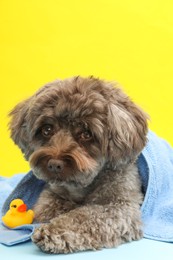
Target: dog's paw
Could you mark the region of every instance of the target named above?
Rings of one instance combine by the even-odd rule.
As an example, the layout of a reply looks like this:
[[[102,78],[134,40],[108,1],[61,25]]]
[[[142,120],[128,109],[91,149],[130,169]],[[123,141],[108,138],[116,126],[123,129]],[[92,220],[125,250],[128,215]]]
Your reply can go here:
[[[31,238],[34,243],[43,251],[49,253],[61,253],[61,251],[58,252],[57,249],[57,247],[64,247],[65,249],[65,242],[64,244],[62,240],[61,242],[60,236],[54,235],[50,228],[50,225],[48,224],[44,224],[46,225],[42,225],[34,231],[34,233]]]
[[[43,252],[48,253],[52,253],[56,254],[63,253],[71,253],[82,249],[77,247],[76,242],[77,237],[75,233],[75,232],[63,230],[63,233],[60,229],[58,233],[57,230],[50,224],[46,224],[42,225],[34,231],[34,233],[31,238],[32,240]],[[80,237],[80,243],[82,239]]]

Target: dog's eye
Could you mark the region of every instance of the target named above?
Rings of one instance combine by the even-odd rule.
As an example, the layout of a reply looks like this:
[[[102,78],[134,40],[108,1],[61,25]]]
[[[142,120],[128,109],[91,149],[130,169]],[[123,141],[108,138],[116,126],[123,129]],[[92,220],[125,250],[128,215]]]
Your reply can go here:
[[[91,139],[92,137],[92,133],[88,130],[85,131],[80,134],[80,140],[83,141],[87,141]]]
[[[42,135],[45,137],[49,137],[53,135],[54,131],[53,126],[51,125],[44,125],[41,130]]]

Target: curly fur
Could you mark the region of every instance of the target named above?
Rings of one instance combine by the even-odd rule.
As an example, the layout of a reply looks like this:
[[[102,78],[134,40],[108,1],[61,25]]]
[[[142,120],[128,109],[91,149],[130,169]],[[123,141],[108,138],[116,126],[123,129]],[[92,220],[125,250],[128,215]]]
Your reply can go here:
[[[91,77],[87,78],[76,77],[64,80],[58,80],[46,85],[30,98],[16,106],[10,114],[12,118],[10,125],[12,139],[20,147],[38,179],[44,180],[47,184],[34,207],[36,221],[45,223],[36,229],[32,237],[33,242],[43,251],[51,253],[67,253],[85,250],[117,246],[125,242],[140,239],[142,235],[142,225],[140,213],[140,208],[143,198],[140,179],[135,162],[138,155],[146,144],[147,126],[147,115],[116,85]]]

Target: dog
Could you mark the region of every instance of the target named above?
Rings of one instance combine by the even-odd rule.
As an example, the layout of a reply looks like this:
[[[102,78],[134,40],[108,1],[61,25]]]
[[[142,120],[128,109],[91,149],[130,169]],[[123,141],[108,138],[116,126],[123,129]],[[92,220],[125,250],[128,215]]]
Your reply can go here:
[[[83,78],[79,76],[61,80],[57,80],[46,85],[40,89],[31,97],[17,105],[10,113],[11,119],[9,127],[11,131],[11,137],[20,148],[30,164],[34,174],[37,178],[47,182],[34,207],[35,221],[42,223],[34,232],[31,240],[43,251],[49,253],[68,253],[87,250],[95,250],[103,248],[112,248],[129,241],[142,239],[143,231],[140,208],[143,201],[143,196],[141,181],[136,163],[137,158],[146,144],[148,129],[148,115],[129,98],[116,83],[109,82],[92,77]]]

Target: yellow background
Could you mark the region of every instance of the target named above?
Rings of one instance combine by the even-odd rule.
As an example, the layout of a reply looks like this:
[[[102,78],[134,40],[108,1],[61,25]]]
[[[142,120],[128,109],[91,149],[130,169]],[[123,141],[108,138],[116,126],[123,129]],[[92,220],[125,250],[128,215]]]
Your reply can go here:
[[[150,114],[151,118],[150,128],[173,144],[173,119],[172,115],[173,83],[173,0],[147,0],[143,1],[135,0],[63,0],[0,0],[0,104],[0,175],[9,176],[15,173],[28,171],[29,167],[23,158],[19,150],[10,139],[7,127],[8,120],[7,115],[11,108],[17,103],[30,95],[45,83],[58,78],[63,78],[75,75],[87,76],[92,75],[109,80],[118,80],[128,94]]]

